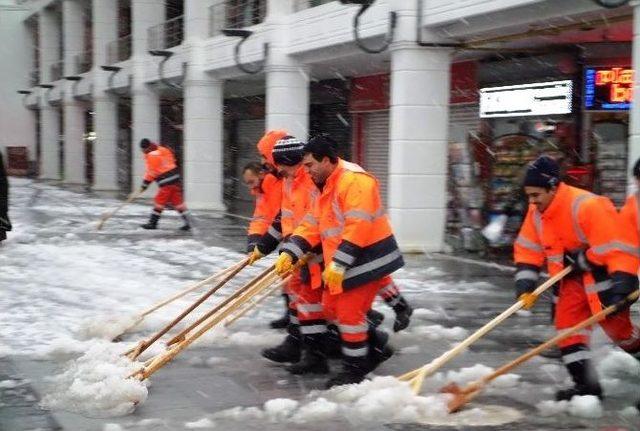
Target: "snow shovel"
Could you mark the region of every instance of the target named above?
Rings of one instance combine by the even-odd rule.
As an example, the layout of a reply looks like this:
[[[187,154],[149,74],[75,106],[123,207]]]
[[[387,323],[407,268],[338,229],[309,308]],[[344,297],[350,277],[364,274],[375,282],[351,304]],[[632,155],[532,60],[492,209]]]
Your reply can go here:
[[[167,342],[167,346],[170,346],[178,342],[183,340],[188,333],[221,310],[226,307],[238,298],[246,298],[246,293],[250,292],[255,287],[259,287],[263,286],[266,280],[271,280],[274,270],[275,265],[272,265],[254,278],[248,283],[229,296],[219,304],[199,318],[188,327],[183,330]],[[232,307],[235,303],[229,306]]]
[[[197,330],[193,332],[184,331],[173,339],[170,342],[166,351],[145,362],[144,367],[132,373],[129,377],[139,379],[141,382],[147,378],[169,362],[182,351],[208,331],[229,316],[242,302],[238,298],[243,291],[245,292],[252,287],[249,283],[229,297],[213,310],[207,314],[198,327],[192,328]],[[279,278],[272,269],[268,274],[253,285],[258,286],[267,287]],[[227,308],[219,312],[217,311],[231,303]]]
[[[216,284],[213,288],[208,291],[170,323],[163,328],[148,340],[143,340],[134,348],[125,353],[130,359],[134,360],[143,352],[178,323],[187,315],[227,283],[231,279],[241,271],[248,263],[248,256],[242,260],[240,264],[231,271],[226,274],[223,279]]]
[[[102,216],[100,220],[97,225],[97,230],[101,230],[105,222],[110,218],[123,207],[128,204],[132,202],[141,195],[144,191],[143,189],[139,189],[129,194],[128,198],[124,202],[120,204],[114,209],[110,212]]]
[[[116,339],[120,337],[125,333],[133,328],[143,321],[146,316],[172,302],[201,287],[211,283],[224,276],[235,269],[240,265],[242,265],[244,259],[242,260],[192,285],[186,288],[170,297],[163,300],[153,305],[138,315],[134,323],[130,326],[122,331],[118,336],[114,337]]]
[[[473,334],[453,348],[425,365],[398,377],[399,381],[409,381],[414,393],[418,394],[421,390],[424,379],[433,374],[441,367],[464,351],[468,347],[486,334],[524,306],[523,301],[519,300],[516,303],[489,322],[479,329]],[[536,288],[532,294],[536,298],[550,287],[572,271],[573,267],[568,266]]]
[[[448,402],[448,408],[450,413],[458,411],[466,404],[476,397],[483,388],[489,383],[498,377],[510,371],[533,357],[550,348],[563,339],[568,337],[583,329],[596,323],[602,320],[607,316],[629,305],[639,297],[640,291],[636,290],[618,303],[607,307],[578,324],[570,328],[565,329],[547,341],[531,350],[514,360],[504,365],[490,374],[461,388],[453,382],[440,389],[440,392],[452,394],[454,398]]]
[[[274,291],[278,291],[280,289],[288,283],[291,277],[287,277],[279,283],[275,284],[264,292],[262,296],[254,300],[249,303],[243,308],[224,322],[223,326],[227,327],[243,316],[248,312],[254,308],[271,295]]]

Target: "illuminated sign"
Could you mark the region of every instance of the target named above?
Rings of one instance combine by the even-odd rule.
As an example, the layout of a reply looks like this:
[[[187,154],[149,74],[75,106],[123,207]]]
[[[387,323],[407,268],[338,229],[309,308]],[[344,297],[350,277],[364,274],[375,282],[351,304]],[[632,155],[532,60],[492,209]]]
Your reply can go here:
[[[567,80],[486,88],[480,90],[480,118],[502,117],[529,116],[559,114],[568,114],[572,112],[572,80]]]
[[[584,95],[585,109],[590,110],[629,110],[633,99],[634,70],[630,68],[618,67],[587,67],[585,70],[585,90]]]

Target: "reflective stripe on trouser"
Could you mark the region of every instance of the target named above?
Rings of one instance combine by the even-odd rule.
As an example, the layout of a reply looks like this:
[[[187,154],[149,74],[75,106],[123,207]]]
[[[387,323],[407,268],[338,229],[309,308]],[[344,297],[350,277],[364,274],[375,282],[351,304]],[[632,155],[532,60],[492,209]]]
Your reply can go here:
[[[368,354],[368,327],[366,316],[379,290],[388,283],[388,278],[384,278],[370,282],[332,296],[327,288],[323,292],[322,301],[325,318],[329,321],[335,321],[340,332],[343,356],[352,358],[363,357]]]
[[[385,277],[389,282],[381,288],[378,294],[388,305],[392,307],[399,303],[400,297],[400,293],[397,287],[390,276]]]
[[[302,282],[300,270],[296,270],[292,275],[291,279],[287,285],[287,288],[292,298],[290,306],[295,314],[300,327],[300,332],[304,335],[320,334],[326,332],[326,322],[324,318],[322,303],[322,290],[318,289],[312,289],[309,283]]]
[[[558,298],[555,308],[555,326],[558,331],[571,327],[589,318],[593,313],[582,280],[577,277],[571,277],[562,281],[558,294]],[[640,350],[640,343],[637,330],[634,342],[634,327],[631,322],[628,309],[606,318],[599,323],[606,334],[617,344],[626,351],[633,353]],[[588,345],[591,328],[587,328],[577,334],[566,338],[557,344],[562,348],[578,344]]]

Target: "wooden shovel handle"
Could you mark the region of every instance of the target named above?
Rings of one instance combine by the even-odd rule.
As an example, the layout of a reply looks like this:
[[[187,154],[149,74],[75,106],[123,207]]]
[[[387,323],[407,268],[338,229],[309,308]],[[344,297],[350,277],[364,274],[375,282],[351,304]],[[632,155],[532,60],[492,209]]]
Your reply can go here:
[[[231,271],[219,282],[211,289],[203,295],[195,302],[171,322],[155,334],[151,339],[144,341],[138,355],[143,352],[178,323],[191,312],[222,287],[248,264],[248,257],[243,259],[242,263]]]
[[[429,363],[417,369],[404,374],[397,378],[401,380],[409,380],[419,375],[423,378],[432,375],[441,367],[464,351],[468,347],[476,341],[485,335],[513,314],[522,308],[524,304],[522,301],[518,301],[510,307],[453,348]],[[573,266],[569,266],[540,285],[532,294],[538,296],[573,270]]]
[[[105,222],[110,218],[124,206],[130,203],[142,194],[145,190],[139,189],[129,194],[128,198],[124,202],[120,204],[114,209],[110,212],[102,216],[97,226],[97,230],[101,230]]]

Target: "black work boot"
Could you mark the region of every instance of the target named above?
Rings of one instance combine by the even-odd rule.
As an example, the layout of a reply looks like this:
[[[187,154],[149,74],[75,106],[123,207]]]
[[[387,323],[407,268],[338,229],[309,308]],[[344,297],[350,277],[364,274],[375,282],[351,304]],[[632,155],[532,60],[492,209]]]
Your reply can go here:
[[[394,322],[393,327],[394,332],[398,332],[408,327],[410,323],[410,318],[413,312],[413,308],[408,304],[406,300],[403,296],[399,296],[397,303],[392,307],[396,315]]]
[[[183,218],[184,224],[178,229],[186,232],[191,230],[191,226],[189,213],[187,211],[183,211],[185,212],[180,213],[182,218]]]
[[[286,328],[289,324],[290,320],[289,311],[289,304],[290,300],[288,294],[281,294],[285,302],[285,313],[283,317],[270,322],[270,327],[274,329],[281,329]]]
[[[329,368],[326,355],[323,348],[322,342],[323,334],[316,334],[312,335],[307,335],[303,336],[302,354],[300,361],[287,367],[286,370],[295,375],[314,374],[326,374],[329,372]]]
[[[601,399],[603,398],[602,389],[600,385],[594,368],[589,358],[571,362],[565,366],[574,381],[575,386],[571,388],[560,390],[556,392],[556,401],[569,400],[575,396],[594,395]],[[561,349],[563,356],[574,354],[579,354],[582,352],[588,352],[586,346],[580,345]]]
[[[350,384],[356,384],[362,382],[371,370],[371,365],[367,357],[344,357],[342,365],[342,370],[338,374],[327,381],[325,385],[325,389],[329,389],[335,386]]]
[[[262,356],[272,361],[280,363],[290,362],[293,363],[300,361],[301,353],[301,339],[298,325],[290,324],[288,328],[289,333],[281,344],[271,348],[267,348],[262,351]]]
[[[152,230],[157,229],[157,225],[160,218],[160,215],[154,212],[150,215],[149,221],[145,224],[141,225],[141,227],[148,230]]]
[[[338,359],[342,358],[341,341],[340,335],[338,330],[335,325],[327,325],[327,331],[324,333],[322,338],[323,350],[328,358],[333,359]]]
[[[384,320],[385,316],[381,313],[374,309],[372,309],[367,312],[366,319],[370,327],[377,327],[381,325]]]
[[[394,354],[393,348],[388,345],[388,334],[383,331],[373,328],[368,331],[368,340],[369,348],[368,357],[370,365],[370,371],[374,370],[378,365],[387,360]]]

